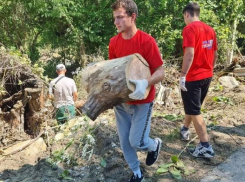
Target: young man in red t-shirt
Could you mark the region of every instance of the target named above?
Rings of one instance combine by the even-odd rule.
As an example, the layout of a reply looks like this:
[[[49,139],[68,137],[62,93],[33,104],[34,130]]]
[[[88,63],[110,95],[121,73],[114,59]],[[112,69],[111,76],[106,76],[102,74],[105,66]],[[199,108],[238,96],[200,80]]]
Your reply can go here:
[[[136,20],[138,13],[137,6],[133,0],[118,0],[112,4],[112,7],[114,19],[114,23],[117,29],[118,33],[117,35],[111,38],[109,45],[109,59],[114,59],[136,53],[141,54],[144,59],[148,62],[152,76],[148,79],[138,80],[129,80],[136,85],[135,91],[128,96],[136,101],[120,104],[114,107],[115,114],[118,133],[121,147],[126,161],[133,172],[130,182],[139,182],[143,180],[143,175],[140,169],[140,163],[137,156],[137,150],[142,151],[149,151],[145,162],[148,166],[152,165],[157,160],[161,145],[161,139],[157,138],[153,139],[149,138],[151,118],[154,96],[155,98],[155,89],[154,84],[160,82],[164,77],[164,71],[162,66],[163,62],[157,45],[153,37],[142,31],[137,29],[136,24]],[[147,98],[143,99],[147,86],[151,86],[150,92]]]
[[[196,157],[211,158],[214,156],[214,152],[211,146],[208,141],[208,136],[205,123],[202,116],[200,111],[203,101],[206,96],[213,74],[213,70],[217,57],[217,47],[216,36],[215,32],[211,27],[204,23],[199,20],[200,8],[198,4],[194,2],[190,2],[183,10],[184,18],[186,25],[183,30],[183,46],[184,54],[182,68],[180,78],[180,82],[181,94],[184,106],[185,114],[184,124],[181,128],[180,132],[183,140],[189,140],[189,127],[192,121],[200,141],[200,143],[193,149],[189,149],[190,154]]]

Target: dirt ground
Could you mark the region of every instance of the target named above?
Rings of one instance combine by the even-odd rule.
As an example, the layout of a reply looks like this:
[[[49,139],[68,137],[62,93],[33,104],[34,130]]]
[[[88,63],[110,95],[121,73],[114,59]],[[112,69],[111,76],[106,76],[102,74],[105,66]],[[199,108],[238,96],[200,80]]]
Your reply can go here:
[[[57,182],[61,181],[104,182],[125,182],[130,178],[131,172],[124,159],[120,147],[115,124],[115,118],[112,110],[108,110],[99,116],[94,122],[89,120],[86,116],[79,117],[72,123],[67,123],[58,128],[53,120],[48,121],[49,129],[46,135],[42,136],[47,146],[46,151],[33,154],[25,153],[25,150],[11,156],[0,158],[0,181],[9,182]],[[139,159],[141,160],[141,168],[143,169],[146,182],[167,182],[178,181],[170,172],[159,174],[155,174],[160,165],[171,162],[171,156],[181,154],[179,158],[183,161],[185,169],[194,170],[190,175],[182,174],[182,178],[180,181],[186,181],[193,182],[198,181],[205,176],[206,173],[224,161],[233,153],[244,145],[245,139],[245,84],[241,82],[239,87],[232,89],[222,88],[214,78],[202,110],[204,119],[208,127],[208,131],[211,143],[216,154],[212,160],[196,159],[190,156],[185,149],[187,142],[180,140],[179,129],[182,124],[184,113],[178,89],[174,87],[171,95],[173,103],[170,107],[155,103],[152,120],[151,137],[160,137],[163,141],[162,147],[158,161],[152,166],[145,166],[146,153],[142,152],[138,152]],[[196,135],[193,126],[191,128],[192,140]],[[200,141],[196,138],[190,145],[194,146]],[[215,102],[213,98],[223,98]],[[55,137],[62,136],[59,140],[55,140]]]

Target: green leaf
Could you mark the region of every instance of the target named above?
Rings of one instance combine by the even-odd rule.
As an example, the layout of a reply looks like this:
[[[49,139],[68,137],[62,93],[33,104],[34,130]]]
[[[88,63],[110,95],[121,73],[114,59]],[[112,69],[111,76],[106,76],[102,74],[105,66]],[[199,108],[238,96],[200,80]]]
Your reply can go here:
[[[171,159],[173,163],[177,163],[179,160],[180,159],[176,156],[175,155],[171,156]]]
[[[18,85],[22,85],[23,83],[20,79],[18,82]]]
[[[180,115],[178,115],[178,116],[174,114],[172,115],[165,115],[164,118],[170,121],[174,121],[184,118]]]
[[[70,140],[65,149],[66,150],[73,144],[74,140],[73,138],[72,140]]]
[[[178,162],[177,160],[177,166],[181,168],[184,168],[185,167],[183,161],[179,160]]]
[[[163,164],[158,167],[162,168],[168,168],[174,165],[174,163],[169,163],[167,164]]]
[[[67,180],[72,180],[72,178],[68,176],[70,175],[70,174],[68,170],[64,170],[59,176],[61,178]]]
[[[191,174],[191,173],[195,173],[197,171],[194,169],[190,169],[192,170],[186,169],[184,171],[184,175],[188,175],[187,176]]]
[[[181,173],[181,171],[176,169],[175,167],[174,169],[170,170],[170,172],[173,176],[175,178],[179,180],[183,179],[182,178]]]
[[[156,174],[160,174],[168,172],[168,168],[158,168]]]
[[[105,159],[101,157],[101,161],[100,164],[102,167],[106,167],[106,163]]]

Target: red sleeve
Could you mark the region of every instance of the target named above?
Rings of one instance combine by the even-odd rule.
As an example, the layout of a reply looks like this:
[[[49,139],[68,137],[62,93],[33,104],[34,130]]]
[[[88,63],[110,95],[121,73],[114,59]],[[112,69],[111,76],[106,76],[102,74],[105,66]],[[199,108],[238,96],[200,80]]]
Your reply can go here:
[[[109,59],[112,60],[110,59],[115,59],[116,58],[114,52],[113,42],[114,41],[110,40],[109,47]]]
[[[195,45],[195,34],[191,28],[189,27],[185,27],[182,34],[183,36],[183,44],[182,46],[184,50],[185,48],[186,47],[193,47],[194,49]]]
[[[156,43],[154,38],[151,38],[150,40],[145,43],[144,48],[144,53],[145,53],[144,57],[147,61],[149,65],[151,70],[153,70],[161,66],[163,63],[159,49]]]

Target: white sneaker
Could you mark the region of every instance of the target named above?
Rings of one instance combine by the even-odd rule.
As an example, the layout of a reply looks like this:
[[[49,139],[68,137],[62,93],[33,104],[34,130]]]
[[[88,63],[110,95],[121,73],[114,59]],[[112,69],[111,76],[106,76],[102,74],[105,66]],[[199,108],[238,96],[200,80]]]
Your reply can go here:
[[[215,154],[213,150],[211,144],[208,148],[204,147],[199,143],[194,149],[192,148],[193,149],[188,149],[189,153],[193,156],[199,158],[210,158],[214,157]]]
[[[190,132],[188,129],[187,131],[183,130],[183,125],[180,130],[181,140],[183,140],[188,141],[190,138]]]

